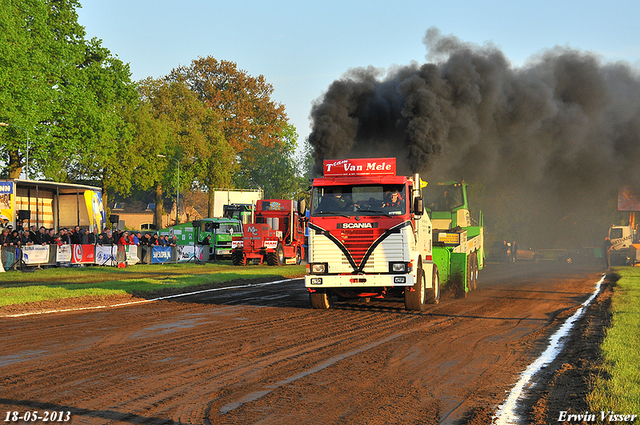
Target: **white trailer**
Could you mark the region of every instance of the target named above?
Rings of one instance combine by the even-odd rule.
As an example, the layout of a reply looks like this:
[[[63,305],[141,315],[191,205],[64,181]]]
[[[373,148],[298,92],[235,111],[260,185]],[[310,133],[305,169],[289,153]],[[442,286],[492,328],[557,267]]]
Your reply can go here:
[[[214,189],[214,213],[213,217],[220,218],[224,216],[224,206],[234,204],[249,204],[254,205],[259,200],[263,199],[264,192],[260,189]]]

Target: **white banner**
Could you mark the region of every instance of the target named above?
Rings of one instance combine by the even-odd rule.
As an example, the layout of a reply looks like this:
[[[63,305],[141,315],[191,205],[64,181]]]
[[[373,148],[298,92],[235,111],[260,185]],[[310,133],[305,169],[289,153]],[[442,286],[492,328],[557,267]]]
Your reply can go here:
[[[130,245],[126,246],[126,261],[128,265],[131,265],[136,264],[141,261],[140,260],[138,256],[138,246],[134,245]]]
[[[57,247],[57,256],[56,261],[60,263],[64,263],[71,262],[72,255],[71,246],[69,245],[61,245]]]
[[[47,263],[49,260],[49,245],[28,245],[20,247],[23,251],[23,259],[26,264],[38,264]]]
[[[116,264],[116,260],[117,246],[105,246],[97,245],[95,251],[95,261],[96,265],[100,265],[115,266]]]
[[[181,262],[187,262],[191,260],[202,260],[202,256],[203,246],[199,245],[194,246],[192,245],[179,245],[175,247],[177,249],[178,261]]]

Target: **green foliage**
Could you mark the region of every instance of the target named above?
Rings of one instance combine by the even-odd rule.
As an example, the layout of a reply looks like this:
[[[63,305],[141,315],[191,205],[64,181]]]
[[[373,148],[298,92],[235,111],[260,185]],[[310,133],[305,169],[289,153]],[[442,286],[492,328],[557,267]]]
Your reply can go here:
[[[190,66],[177,68],[168,76],[159,80],[147,79],[135,84],[131,82],[129,66],[112,55],[99,39],[86,40],[84,28],[79,24],[76,9],[81,5],[75,0],[4,0],[0,12],[0,121],[12,125],[0,127],[0,160],[6,164],[5,177],[18,178],[26,162],[28,133],[30,177],[102,185],[105,205],[110,192],[126,196],[135,188],[175,193],[178,168],[180,164],[180,190],[209,190],[222,187],[233,187],[233,183],[252,186],[263,186],[274,197],[288,197],[297,191],[300,181],[297,162],[294,157],[297,135],[288,123],[284,107],[270,99],[273,89],[263,76],[253,77],[238,69],[235,63],[206,57],[194,60]],[[158,154],[177,160],[159,159]]]
[[[245,160],[253,165],[250,169],[244,168],[235,176],[236,186],[244,188],[263,188],[265,199],[274,198],[292,199],[297,197],[300,187],[300,180],[297,174],[297,167],[295,155],[298,135],[293,125],[286,125],[279,135],[280,142],[273,147],[269,147],[257,144],[252,146],[245,151]]]
[[[105,189],[127,191],[130,187],[129,168],[122,165],[128,159],[130,132],[122,118],[124,110],[138,98],[131,80],[129,68],[103,48],[99,40],[86,41],[84,28],[78,23],[76,9],[80,4],[73,0],[31,0],[19,1],[5,0],[0,12],[2,39],[0,43],[0,101],[4,107],[0,114],[0,120],[26,129],[30,135],[29,163],[30,173],[59,181],[100,181]],[[0,135],[0,153],[8,165],[8,176],[18,177],[26,159],[26,146],[20,131],[2,131]]]
[[[138,129],[151,128],[158,130],[158,141],[145,140],[145,132],[139,133],[136,144],[140,146],[140,151],[151,160],[142,166],[135,180],[142,186],[160,185],[171,193],[175,193],[177,181],[178,163],[180,167],[180,190],[190,190],[198,188],[211,189],[222,186],[228,186],[234,165],[235,153],[224,138],[221,129],[221,119],[218,111],[210,108],[183,82],[166,79],[147,79],[140,82],[139,89],[146,113],[138,118],[147,122]],[[167,158],[159,159],[157,155],[163,155]]]
[[[618,413],[636,413],[640,412],[640,358],[640,269],[628,267],[620,267],[616,271],[621,277],[615,287],[611,308],[612,316],[612,326],[607,332],[601,347],[603,358],[603,373],[595,380],[587,400],[592,411],[614,411]]]

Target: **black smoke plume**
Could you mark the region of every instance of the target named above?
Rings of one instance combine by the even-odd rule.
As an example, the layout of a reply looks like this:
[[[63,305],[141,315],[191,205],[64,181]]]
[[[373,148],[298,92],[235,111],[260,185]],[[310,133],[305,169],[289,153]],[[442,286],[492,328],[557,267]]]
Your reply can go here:
[[[615,197],[619,187],[629,184],[640,188],[640,78],[637,70],[625,63],[603,63],[594,53],[556,47],[530,58],[524,66],[514,67],[497,47],[490,45],[479,46],[463,42],[455,37],[442,35],[433,27],[426,32],[427,64],[414,63],[384,71],[371,67],[351,70],[332,84],[311,109],[312,131],[308,140],[314,151],[316,174],[320,173],[323,159],[388,156],[397,158],[399,173],[410,174],[419,171],[428,181],[463,180],[478,187],[479,198],[489,223],[494,213],[492,234],[497,238],[524,238],[531,244],[557,245],[565,237],[575,245],[592,245],[601,239],[609,220],[617,219]]]

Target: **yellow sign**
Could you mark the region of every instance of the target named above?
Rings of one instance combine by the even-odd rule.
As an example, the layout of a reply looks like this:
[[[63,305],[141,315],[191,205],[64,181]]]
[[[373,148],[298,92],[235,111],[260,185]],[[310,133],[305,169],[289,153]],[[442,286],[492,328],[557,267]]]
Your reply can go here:
[[[103,216],[104,212],[101,198],[96,192],[89,190],[85,190],[84,195],[85,201],[89,218],[90,225],[91,229],[96,228],[101,232],[105,223],[103,223]]]
[[[441,242],[447,244],[454,245],[458,245],[460,242],[460,234],[456,233],[438,233],[438,242]]]

